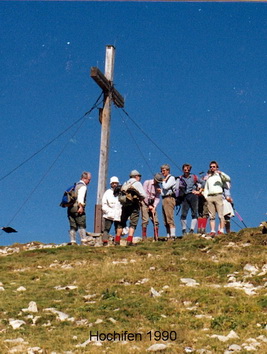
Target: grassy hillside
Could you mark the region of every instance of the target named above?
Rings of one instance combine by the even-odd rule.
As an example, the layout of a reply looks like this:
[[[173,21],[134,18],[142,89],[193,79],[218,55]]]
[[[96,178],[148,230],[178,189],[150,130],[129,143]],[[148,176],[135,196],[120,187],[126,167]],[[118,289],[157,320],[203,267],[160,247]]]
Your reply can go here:
[[[241,353],[267,353],[267,347],[267,264],[266,253],[267,235],[263,235],[260,228],[243,230],[210,241],[190,234],[181,240],[169,242],[157,242],[148,241],[135,247],[107,247],[69,246],[42,248],[36,243],[30,246],[12,245],[18,252],[10,254],[0,252],[0,265],[1,269],[0,284],[0,353],[143,353],[156,347],[167,353],[230,353],[232,349]]]

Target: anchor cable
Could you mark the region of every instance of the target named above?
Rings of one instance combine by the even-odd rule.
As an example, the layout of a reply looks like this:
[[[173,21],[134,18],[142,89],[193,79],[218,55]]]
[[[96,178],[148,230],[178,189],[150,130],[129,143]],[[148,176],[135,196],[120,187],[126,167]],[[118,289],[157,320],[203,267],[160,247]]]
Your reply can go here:
[[[35,156],[40,152],[46,148],[48,146],[60,136],[62,135],[68,130],[79,122],[81,122],[81,123],[74,132],[71,137],[64,145],[55,159],[42,176],[40,180],[39,181],[26,198],[21,205],[17,210],[9,221],[8,226],[14,220],[21,210],[30,199],[31,197],[40,185],[44,180],[65,150],[71,139],[73,139],[84,123],[85,121],[86,116],[92,112],[95,108],[97,108],[98,103],[102,94],[101,94],[94,104],[91,109],[87,112],[80,118],[55,138],[45,145],[44,147],[27,159],[21,164],[11,171],[6,176],[10,174],[27,162],[34,156]],[[0,235],[2,235],[3,231],[2,232],[1,230]]]
[[[14,172],[17,170],[32,159],[49,146],[55,141],[63,135],[77,124],[86,116],[89,114],[96,108],[103,93],[101,93],[101,94],[96,101],[90,110],[84,114],[84,115],[74,122],[68,127],[63,131],[57,135],[57,136],[52,139],[41,148],[34,153],[22,162],[17,166],[0,178],[0,182],[9,176]]]

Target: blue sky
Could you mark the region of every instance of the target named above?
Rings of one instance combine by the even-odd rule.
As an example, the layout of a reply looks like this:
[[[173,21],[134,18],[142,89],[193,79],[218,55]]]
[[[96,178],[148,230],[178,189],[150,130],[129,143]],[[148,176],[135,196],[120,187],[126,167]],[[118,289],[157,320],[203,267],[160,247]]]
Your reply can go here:
[[[93,231],[94,210],[96,198],[100,138],[100,126],[96,108],[85,120],[74,136],[79,123],[59,137],[26,163],[22,163],[59,135],[80,118],[91,108],[101,93],[100,89],[90,77],[90,66],[97,66],[104,72],[105,45],[114,45],[116,49],[114,83],[125,99],[125,112],[113,106],[110,139],[109,177],[116,174],[123,183],[128,177],[130,170],[137,169],[143,174],[142,181],[159,171],[161,163],[170,163],[173,175],[180,175],[182,163],[192,163],[194,173],[206,171],[211,160],[218,160],[221,169],[232,177],[232,193],[236,209],[243,218],[247,226],[254,227],[267,218],[266,177],[267,173],[266,160],[267,56],[267,4],[263,3],[157,2],[2,2],[0,19],[1,41],[0,72],[1,155],[0,176],[2,205],[0,219],[0,226],[11,226],[19,230],[16,234],[1,233],[0,245],[33,241],[61,243],[68,241],[68,223],[65,210],[59,207],[63,190],[79,179],[82,170],[91,170],[93,178],[88,190],[87,231]],[[166,235],[161,221],[160,234]],[[237,231],[241,228],[233,223],[233,229]],[[176,230],[180,231],[179,216]],[[141,234],[139,225],[136,235]],[[242,226],[236,216],[235,221]]]

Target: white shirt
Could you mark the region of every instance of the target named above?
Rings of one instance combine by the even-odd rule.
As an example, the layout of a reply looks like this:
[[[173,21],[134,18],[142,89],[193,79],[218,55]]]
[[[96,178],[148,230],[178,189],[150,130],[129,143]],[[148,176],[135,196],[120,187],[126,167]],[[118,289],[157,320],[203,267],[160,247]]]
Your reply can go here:
[[[84,181],[81,180],[77,183],[82,184],[84,185],[80,186],[79,187],[77,193],[77,200],[78,204],[80,204],[84,206],[85,204],[85,198],[87,190],[87,186]]]

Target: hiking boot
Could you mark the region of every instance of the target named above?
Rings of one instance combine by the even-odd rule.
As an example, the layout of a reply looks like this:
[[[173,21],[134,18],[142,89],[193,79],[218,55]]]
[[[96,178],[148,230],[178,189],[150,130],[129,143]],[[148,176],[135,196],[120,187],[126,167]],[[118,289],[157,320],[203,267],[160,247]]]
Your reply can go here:
[[[67,243],[67,245],[72,246],[73,245],[77,246],[77,243],[75,242],[71,242]]]
[[[214,232],[209,232],[211,233],[207,234],[207,236],[214,237],[215,237],[216,233]]]
[[[189,234],[193,234],[194,232],[193,228],[192,230],[191,228],[189,231]]]
[[[130,241],[127,241],[126,246],[135,246],[138,245]]]
[[[183,236],[186,235],[186,229],[184,229],[183,228],[182,233]]]
[[[173,241],[173,237],[168,237],[167,240],[167,242],[172,242]]]

